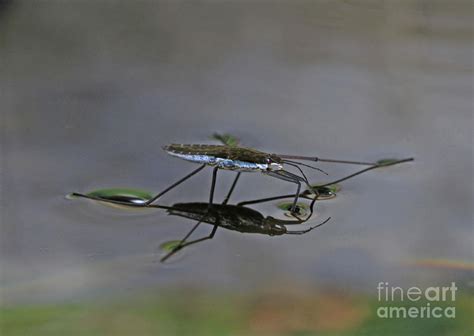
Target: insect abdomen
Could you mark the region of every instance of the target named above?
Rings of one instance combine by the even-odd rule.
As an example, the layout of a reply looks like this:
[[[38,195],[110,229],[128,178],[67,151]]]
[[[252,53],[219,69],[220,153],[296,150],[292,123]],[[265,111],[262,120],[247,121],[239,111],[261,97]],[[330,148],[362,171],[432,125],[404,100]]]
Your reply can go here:
[[[266,161],[266,154],[255,150],[239,147],[233,147],[218,145],[198,145],[172,144],[162,148],[169,154],[180,158],[189,161],[202,164],[207,164],[211,166],[217,166],[222,169],[251,172],[252,171],[262,171],[267,169],[268,165]]]

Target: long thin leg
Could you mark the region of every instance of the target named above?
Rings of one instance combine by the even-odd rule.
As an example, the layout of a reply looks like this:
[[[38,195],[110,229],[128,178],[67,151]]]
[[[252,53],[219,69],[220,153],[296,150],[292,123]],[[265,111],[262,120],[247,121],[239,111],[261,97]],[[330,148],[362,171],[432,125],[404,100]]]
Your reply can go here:
[[[180,243],[176,248],[179,250],[187,246],[200,242],[211,239],[213,238],[216,232],[219,225],[219,218],[217,215],[216,220],[216,221],[211,232],[208,236],[204,237],[188,242]],[[231,196],[240,177],[241,173],[239,172],[238,172],[232,184],[226,197],[222,203],[223,205],[227,204],[227,203]],[[204,217],[197,223],[196,223],[192,230],[188,234],[181,242],[189,237],[190,233],[192,233],[202,221],[204,221],[206,215],[202,216]],[[162,262],[166,261],[172,254],[168,254],[161,259]]]
[[[317,196],[319,196],[319,195],[318,191],[313,188],[304,174],[300,169],[301,172],[304,177],[299,176],[290,172],[283,170],[276,171],[276,175],[283,176],[285,180],[286,179],[291,182],[292,180],[295,182],[299,182],[297,183],[304,182],[311,191]],[[296,203],[300,193],[300,185],[297,191],[292,209],[296,210]],[[295,215],[295,212],[292,210],[292,214]]]
[[[318,191],[311,186],[311,185],[308,180],[308,179],[300,167],[296,166],[295,166],[301,173],[303,177],[303,178],[297,175],[284,170],[282,172],[291,177],[300,181],[303,181],[307,186],[315,195],[319,195]]]
[[[324,187],[329,185],[336,184],[349,179],[356,176],[377,168],[390,166],[406,162],[412,161],[415,159],[411,158],[406,158],[408,159],[404,159],[396,161],[395,161],[385,164],[377,164],[367,168],[361,170],[357,172],[337,180],[326,183],[322,185],[318,185],[317,187]]]
[[[319,196],[319,192],[312,187],[303,171],[302,172],[301,168],[297,167],[303,175],[303,179],[299,176],[289,172],[282,170],[281,172],[285,173],[286,175],[299,181],[303,181],[314,194],[315,196],[312,201],[310,205],[310,214],[307,219],[308,219],[312,216],[314,203],[315,203]],[[300,218],[292,211],[291,214],[296,218],[299,220],[303,220]],[[299,198],[300,193],[300,189],[299,187],[296,194]],[[296,207],[296,203],[294,203],[295,208]],[[295,195],[295,199],[297,200],[297,198]]]
[[[221,203],[224,205],[226,205],[228,202],[232,194],[239,179],[241,175],[241,172],[238,172],[232,184],[230,189],[223,202]]]
[[[168,254],[161,258],[161,262],[165,261],[174,254],[185,246],[190,244],[186,244],[186,241],[203,221],[205,220],[211,210],[213,202],[214,193],[218,168],[219,167],[215,167],[213,171],[209,200],[208,207],[206,213],[202,217],[185,236],[186,237],[182,238],[178,245],[171,250]],[[211,233],[212,237],[213,237],[217,229],[217,225],[215,224],[213,229]]]
[[[316,186],[319,187],[323,187],[342,182],[349,179],[366,172],[377,168],[390,166],[406,162],[413,161],[413,158],[409,158],[391,162],[387,164],[376,165],[366,168],[342,178]],[[236,205],[243,206],[251,204],[255,204],[278,200],[293,197],[296,195],[292,194],[288,194],[286,195],[277,196],[271,197],[263,198],[252,200],[241,202]],[[298,196],[301,197],[305,197],[305,191]]]
[[[155,201],[160,197],[180,184],[194,175],[203,169],[206,165],[204,164],[192,172],[176,182],[161,192],[145,203],[145,206],[147,206],[151,204]]]
[[[211,187],[211,191],[209,203],[207,211],[199,221],[195,225],[181,241],[180,245],[185,242],[198,226],[207,216],[212,207],[213,197],[215,186],[217,172],[218,168],[214,168],[213,175],[213,177]],[[222,204],[225,205],[228,201],[235,188],[235,186],[240,176],[240,171],[235,178],[231,187],[225,199]],[[215,225],[213,231],[217,230],[217,225]]]
[[[108,203],[133,207],[150,207],[153,202],[166,193],[196,174],[203,169],[207,165],[202,165],[193,171],[164,190],[149,200],[143,203],[132,203],[130,202],[103,198],[72,192],[71,196],[84,198],[97,201]]]
[[[296,207],[301,187],[301,180],[305,181],[304,180],[303,178],[299,177],[299,179],[294,176],[298,176],[283,170],[280,170],[276,171],[269,171],[265,173],[269,176],[279,179],[297,184],[297,189],[291,209],[291,214],[296,214]]]
[[[288,194],[284,195],[269,197],[257,199],[246,201],[241,202],[236,205],[239,206],[244,206],[248,205],[253,204],[263,203],[272,201],[277,200],[289,198],[294,198],[295,196],[295,194]],[[301,197],[305,196],[303,191],[303,193],[300,193],[299,197]]]
[[[197,228],[206,217],[207,217],[208,213],[212,206],[214,193],[216,178],[218,169],[216,166],[213,171],[211,186],[209,201],[207,211],[203,216],[195,225],[186,235],[180,242],[177,247],[177,248],[186,241],[189,237]]]

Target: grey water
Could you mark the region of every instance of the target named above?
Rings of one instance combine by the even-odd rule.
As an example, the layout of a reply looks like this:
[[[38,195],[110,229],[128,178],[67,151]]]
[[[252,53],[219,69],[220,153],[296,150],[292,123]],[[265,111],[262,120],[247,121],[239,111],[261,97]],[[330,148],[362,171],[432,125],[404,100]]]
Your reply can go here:
[[[150,287],[158,291],[189,286],[204,290],[221,289],[245,292],[275,286],[323,288],[329,286],[372,293],[379,281],[414,284],[457,281],[459,286],[470,286],[464,274],[446,269],[426,269],[415,266],[418,259],[466,261],[472,258],[473,187],[472,8],[471,1],[337,1],[302,2],[168,2],[10,1],[0,8],[1,109],[1,297],[3,302],[51,302],[134,293]],[[155,210],[143,212],[114,209],[82,200],[68,200],[64,195],[104,188],[126,187],[158,192],[194,169],[195,165],[166,155],[161,146],[170,143],[214,143],[210,137],[215,131],[237,135],[243,145],[269,152],[352,160],[416,157],[414,162],[374,171],[345,182],[335,199],[317,202],[314,222],[333,217],[326,225],[305,235],[273,237],[218,230],[214,239],[191,247],[166,266],[159,263],[161,243],[184,237],[193,222]],[[230,203],[251,199],[294,192],[295,186],[259,174],[243,174]],[[161,199],[160,204],[208,200],[211,169],[207,169]],[[319,164],[330,176],[308,170],[311,182],[322,182],[348,175],[359,167]],[[218,173],[216,200],[222,200],[231,183],[233,172]],[[275,202],[255,207],[267,215],[282,216]],[[203,225],[194,236],[208,235],[211,226]]]

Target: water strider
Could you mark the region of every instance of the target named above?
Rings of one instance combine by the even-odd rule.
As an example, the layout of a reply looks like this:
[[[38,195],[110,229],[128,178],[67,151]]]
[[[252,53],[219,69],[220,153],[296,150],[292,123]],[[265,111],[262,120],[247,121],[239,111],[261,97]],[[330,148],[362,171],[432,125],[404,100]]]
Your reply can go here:
[[[152,204],[160,197],[197,173],[207,166],[212,166],[213,170],[209,201],[206,205],[206,210],[195,217],[198,221],[179,243],[175,248],[162,258],[162,262],[184,247],[213,237],[219,225],[218,220],[213,220],[214,228],[209,236],[187,242],[187,240],[201,223],[211,221],[207,216],[213,216],[219,210],[213,210],[215,206],[213,202],[217,173],[218,169],[231,170],[238,172],[222,206],[226,205],[233,191],[242,172],[259,172],[272,177],[297,184],[297,192],[293,194],[243,202],[237,204],[240,206],[290,197],[294,198],[291,208],[291,212],[297,220],[297,224],[302,224],[310,218],[302,219],[297,216],[297,201],[300,196],[308,197],[308,191],[300,194],[301,184],[302,182],[309,187],[309,191],[315,195],[311,204],[311,215],[313,205],[319,195],[318,190],[346,180],[373,169],[389,166],[414,160],[412,158],[397,160],[388,160],[371,163],[355,161],[325,159],[303,156],[270,154],[249,148],[220,145],[190,145],[176,144],[163,147],[165,151],[171,155],[199,164],[199,167],[155,196],[140,202],[129,202],[123,199],[105,198],[92,194],[85,195],[73,192],[71,195],[109,203],[143,208],[150,207],[164,207]],[[335,181],[312,187],[300,166],[319,169],[294,160],[300,160],[363,165],[368,165],[369,167]],[[297,168],[301,176],[290,172],[284,169],[284,164]],[[216,209],[223,209],[218,206]],[[327,220],[320,224],[324,224]],[[300,233],[308,232],[308,230]]]
[[[159,198],[168,192],[193,176],[202,170],[207,166],[213,167],[211,187],[208,206],[212,205],[218,169],[235,171],[239,173],[244,172],[258,172],[271,177],[296,184],[297,188],[291,209],[292,214],[298,215],[296,206],[300,192],[302,183],[306,185],[316,194],[319,193],[310,184],[301,167],[305,167],[324,172],[320,169],[295,160],[362,165],[374,166],[378,163],[372,163],[356,161],[325,159],[316,157],[276,154],[272,154],[245,147],[222,145],[182,144],[172,144],[162,147],[168,154],[200,165],[199,167],[147,201],[140,204],[138,206],[148,207]],[[296,168],[301,175],[296,174],[284,169],[285,164],[286,165]],[[407,158],[403,162],[413,160]]]
[[[373,166],[373,163],[342,160],[324,159],[316,157],[311,157],[291,155],[273,154],[268,153],[249,148],[235,146],[221,145],[181,144],[173,144],[162,147],[170,155],[195,163],[202,165],[169,188],[172,188],[189,178],[201,170],[206,166],[210,166],[214,168],[211,186],[211,192],[209,204],[212,204],[212,200],[216,179],[218,169],[229,170],[239,172],[259,172],[265,175],[296,184],[297,188],[291,209],[291,212],[296,214],[296,207],[302,183],[306,184],[315,193],[317,193],[310,184],[301,167],[302,166],[317,170],[324,172],[320,169],[294,160],[303,160],[317,162],[325,162],[351,164],[366,165]],[[284,169],[285,164],[297,169],[301,175],[298,175]],[[160,193],[154,198],[150,200],[150,204],[159,197],[164,193]]]

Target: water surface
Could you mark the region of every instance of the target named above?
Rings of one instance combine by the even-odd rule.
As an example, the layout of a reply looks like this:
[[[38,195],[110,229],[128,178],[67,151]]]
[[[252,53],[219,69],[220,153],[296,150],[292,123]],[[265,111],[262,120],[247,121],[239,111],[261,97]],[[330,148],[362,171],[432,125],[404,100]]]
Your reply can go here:
[[[204,295],[216,290],[246,294],[272,288],[308,288],[311,292],[328,288],[374,294],[379,280],[407,286],[454,282],[469,291],[468,274],[450,269],[412,266],[417,259],[469,260],[472,256],[472,4],[468,1],[420,1],[397,1],[235,2],[71,2],[12,2],[4,8],[0,25],[2,68],[2,218],[1,239],[2,301],[7,304],[71,302],[139,293],[151,288],[158,297],[172,288],[195,288]],[[144,213],[125,212],[87,202],[65,199],[65,194],[112,187],[139,188],[158,192],[196,167],[191,164],[166,155],[160,146],[170,143],[213,143],[209,136],[216,131],[236,134],[244,145],[271,152],[370,161],[385,158],[416,157],[416,162],[371,172],[344,183],[338,198],[318,203],[316,221],[332,216],[331,223],[304,236],[269,237],[218,230],[214,240],[190,248],[171,265],[159,265],[160,243],[183,237],[192,223],[157,210]],[[235,192],[232,202],[295,191],[293,185],[256,174],[245,174]],[[161,199],[164,204],[207,200],[210,183],[210,168]],[[357,168],[320,164],[331,176],[310,172],[311,180],[318,183],[350,173]],[[233,176],[229,171],[218,174],[217,201],[223,198]],[[274,204],[257,207],[267,215],[282,214]],[[203,225],[195,235],[206,235],[211,227]]]

